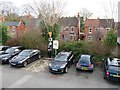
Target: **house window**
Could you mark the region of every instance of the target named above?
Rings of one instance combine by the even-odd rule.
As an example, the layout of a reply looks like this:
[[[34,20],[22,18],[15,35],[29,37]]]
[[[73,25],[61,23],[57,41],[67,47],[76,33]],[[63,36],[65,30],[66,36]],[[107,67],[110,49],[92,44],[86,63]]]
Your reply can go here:
[[[12,29],[12,33],[15,33],[15,27],[13,25]]]
[[[92,28],[89,28],[89,34],[93,33],[92,32]]]
[[[65,37],[63,36],[65,35],[62,35],[62,39],[63,41]]]
[[[95,28],[95,31],[98,31],[98,28]]]
[[[88,41],[91,41],[92,40],[92,36],[88,36]]]
[[[103,30],[103,28],[100,28],[100,30]]]
[[[67,26],[65,30],[68,31],[68,27]]]
[[[107,31],[111,29],[110,28],[106,28]]]
[[[71,27],[71,31],[74,31],[74,27]]]

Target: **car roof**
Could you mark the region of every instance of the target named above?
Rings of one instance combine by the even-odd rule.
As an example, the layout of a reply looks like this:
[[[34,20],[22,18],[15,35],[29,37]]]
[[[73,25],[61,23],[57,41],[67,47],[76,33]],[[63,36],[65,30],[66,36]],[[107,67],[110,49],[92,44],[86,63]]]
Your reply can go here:
[[[33,52],[38,51],[40,50],[34,49],[26,49],[22,51],[28,51]]]
[[[71,51],[69,52],[60,52],[57,54],[66,54],[68,57],[71,53]]]
[[[82,53],[81,58],[85,58],[83,57],[87,58],[90,58],[92,56],[87,54],[83,54]]]
[[[115,64],[116,66],[119,62],[120,64],[120,59],[118,58],[112,58],[111,60],[109,59],[110,60],[110,64]]]

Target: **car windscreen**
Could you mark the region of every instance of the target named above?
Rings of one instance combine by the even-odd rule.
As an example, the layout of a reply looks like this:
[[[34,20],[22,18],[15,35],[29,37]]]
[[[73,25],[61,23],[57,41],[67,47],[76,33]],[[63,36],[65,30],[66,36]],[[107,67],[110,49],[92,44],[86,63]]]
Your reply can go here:
[[[79,63],[83,63],[90,64],[90,58],[84,57],[83,57],[79,59]]]
[[[6,50],[5,53],[10,54],[14,53],[15,49],[14,48],[10,48]]]
[[[20,52],[18,56],[22,56],[25,57],[29,56],[31,51],[22,51],[21,54]]]
[[[53,59],[56,61],[67,61],[67,55],[65,54],[59,54]]]
[[[116,60],[118,61],[113,61],[109,64],[111,65],[109,66],[120,67],[120,60]]]

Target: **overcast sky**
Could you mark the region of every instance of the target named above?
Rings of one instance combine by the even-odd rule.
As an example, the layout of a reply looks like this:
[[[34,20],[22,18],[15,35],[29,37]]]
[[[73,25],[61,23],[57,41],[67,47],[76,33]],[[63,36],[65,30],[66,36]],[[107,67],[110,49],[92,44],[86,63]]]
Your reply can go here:
[[[116,17],[118,17],[117,14],[118,1],[120,1],[120,0],[62,0],[64,2],[62,3],[67,3],[64,5],[67,5],[63,8],[65,8],[64,11],[64,16],[73,16],[77,15],[77,14],[80,10],[82,8],[87,8],[90,12],[94,13],[93,14],[92,18],[97,18],[97,17],[101,18],[105,18],[107,16],[115,18],[116,22],[118,18]],[[24,4],[28,2],[28,1],[31,2],[33,1],[31,0],[6,0],[8,1],[14,2],[19,8],[22,4]],[[114,15],[110,15],[111,6],[112,6],[115,10],[114,11]],[[105,8],[107,9],[107,13],[105,12]],[[111,4],[110,6],[110,1],[111,3]],[[1,0],[4,1],[5,1],[5,0]],[[62,1],[60,0],[58,0],[60,1]]]

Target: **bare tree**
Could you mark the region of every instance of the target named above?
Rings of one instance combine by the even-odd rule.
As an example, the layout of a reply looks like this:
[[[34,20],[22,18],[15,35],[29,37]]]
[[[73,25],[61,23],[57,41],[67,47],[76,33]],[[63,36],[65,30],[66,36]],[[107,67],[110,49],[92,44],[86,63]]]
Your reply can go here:
[[[66,4],[61,1],[53,0],[45,1],[47,0],[42,0],[38,1],[40,0],[36,1],[34,0],[34,2],[32,3],[28,3],[26,6],[31,9],[28,9],[33,13],[39,17],[37,18],[41,18],[42,16],[42,18],[47,24],[52,25],[57,22],[58,22],[59,18],[63,15],[63,11],[65,10],[63,10],[65,6],[65,5]],[[27,11],[27,8],[26,9]]]
[[[85,19],[90,17],[94,14],[92,13],[87,9],[85,8],[82,8],[79,13],[80,13],[80,17],[81,16]]]
[[[16,7],[14,3],[5,1],[0,1],[0,10],[2,15],[8,16],[7,20],[8,19],[11,20],[15,19],[18,14],[19,9]]]
[[[112,24],[110,19],[114,19],[115,20],[117,16],[118,18],[118,5],[117,7],[118,0],[111,0],[113,1],[109,0],[109,3],[104,1],[102,4],[104,6],[102,6],[104,10],[105,14],[105,19],[106,17],[107,22],[109,25],[109,26],[113,27],[113,22]]]

